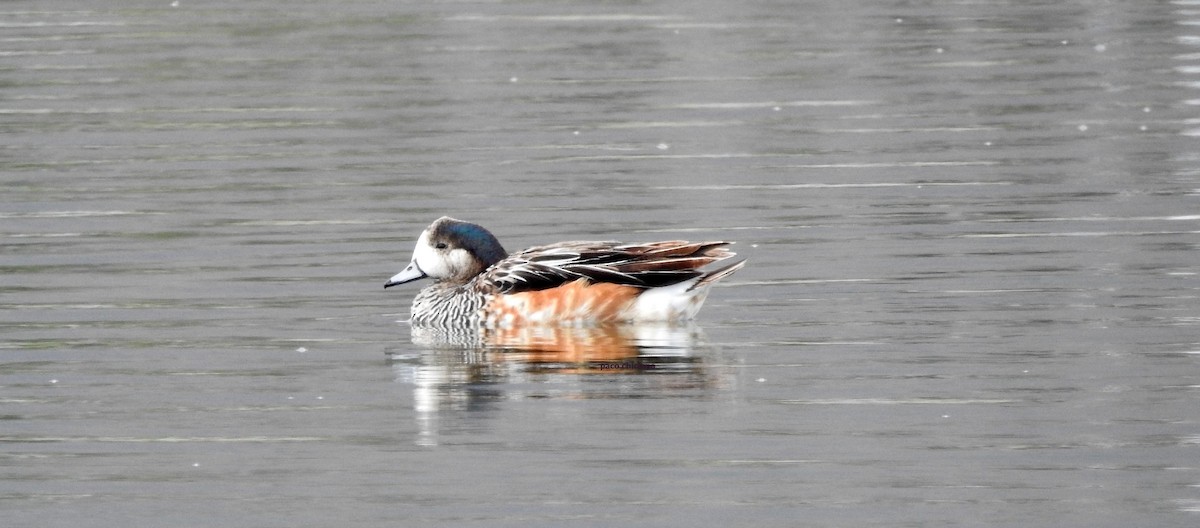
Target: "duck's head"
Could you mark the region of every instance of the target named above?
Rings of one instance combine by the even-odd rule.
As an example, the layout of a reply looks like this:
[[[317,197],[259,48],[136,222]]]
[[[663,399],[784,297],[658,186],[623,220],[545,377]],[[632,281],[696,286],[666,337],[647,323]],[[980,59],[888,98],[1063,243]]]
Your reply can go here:
[[[492,265],[506,257],[507,253],[496,238],[487,230],[479,225],[442,216],[422,232],[416,243],[411,261],[405,269],[391,278],[384,286],[385,288],[429,277],[439,282],[465,283]]]

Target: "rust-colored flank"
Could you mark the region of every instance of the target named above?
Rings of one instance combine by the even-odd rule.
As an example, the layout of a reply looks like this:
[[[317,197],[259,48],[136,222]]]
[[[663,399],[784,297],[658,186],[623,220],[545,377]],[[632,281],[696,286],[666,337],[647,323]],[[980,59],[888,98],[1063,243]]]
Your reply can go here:
[[[609,283],[591,283],[583,278],[553,288],[495,296],[485,310],[491,322],[503,325],[515,325],[579,321],[586,321],[590,323],[602,323],[619,321],[626,317],[626,311],[643,290],[636,287]]]

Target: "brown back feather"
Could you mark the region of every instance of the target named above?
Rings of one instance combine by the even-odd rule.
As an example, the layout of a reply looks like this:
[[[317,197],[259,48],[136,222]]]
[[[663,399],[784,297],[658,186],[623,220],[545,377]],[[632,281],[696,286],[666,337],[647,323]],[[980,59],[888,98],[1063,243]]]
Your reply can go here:
[[[647,288],[666,286],[698,277],[705,277],[702,283],[707,284],[737,270],[740,263],[709,274],[698,269],[709,264],[732,257],[736,254],[725,248],[729,243],[721,241],[696,242],[678,241],[665,241],[643,244],[621,244],[614,242],[570,242],[532,248],[514,255],[484,272],[484,282],[492,284],[502,293],[543,290],[581,279],[596,282]]]

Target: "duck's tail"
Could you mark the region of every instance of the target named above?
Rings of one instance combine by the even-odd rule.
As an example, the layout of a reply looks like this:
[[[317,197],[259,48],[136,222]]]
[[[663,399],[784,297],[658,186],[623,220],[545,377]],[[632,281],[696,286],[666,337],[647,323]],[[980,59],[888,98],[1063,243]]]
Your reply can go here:
[[[740,269],[746,264],[747,260],[742,260],[707,273],[699,278],[696,282],[689,287],[689,291],[709,287],[714,283],[734,273]]]

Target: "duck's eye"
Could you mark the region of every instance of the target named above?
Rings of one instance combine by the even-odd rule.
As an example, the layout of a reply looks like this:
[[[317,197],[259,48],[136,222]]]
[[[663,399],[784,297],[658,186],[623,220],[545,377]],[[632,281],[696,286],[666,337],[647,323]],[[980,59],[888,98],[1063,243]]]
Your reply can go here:
[[[448,247],[446,243],[442,242],[439,242],[435,244],[435,248],[438,249],[445,249]]]

